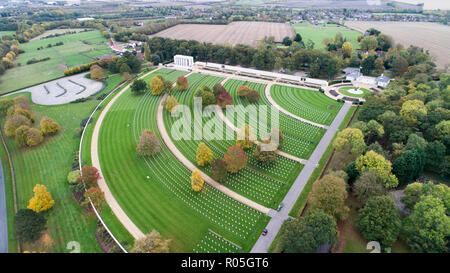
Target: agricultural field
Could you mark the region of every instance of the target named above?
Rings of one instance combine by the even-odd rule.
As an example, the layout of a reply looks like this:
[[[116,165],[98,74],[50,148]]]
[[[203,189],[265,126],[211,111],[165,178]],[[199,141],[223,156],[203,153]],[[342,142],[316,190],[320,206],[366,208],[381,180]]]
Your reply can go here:
[[[343,37],[348,41],[351,42],[353,50],[359,49],[359,44],[357,38],[361,35],[358,31],[352,30],[342,26],[334,24],[323,24],[315,25],[307,23],[296,23],[292,25],[293,30],[294,28],[295,33],[299,33],[302,37],[303,42],[306,43],[310,38],[314,43],[314,48],[324,48],[323,39],[328,38],[333,39],[337,33],[341,33]]]
[[[31,39],[30,40],[30,41],[34,41],[39,40],[46,37],[57,34],[63,34],[69,32],[75,32],[73,31],[79,32],[84,30],[86,29],[80,28],[66,29],[66,28],[64,29],[56,29],[48,30],[41,34]]]
[[[230,241],[239,246],[245,252],[250,250],[268,220],[267,216],[237,201],[206,184],[202,192],[196,193],[192,191],[190,179],[191,172],[174,156],[164,144],[157,128],[156,117],[157,107],[162,96],[155,96],[150,93],[142,96],[133,96],[129,90],[120,96],[107,113],[101,127],[99,139],[99,154],[102,171],[106,181],[115,181],[108,184],[113,195],[127,215],[143,232],[147,233],[154,229],[158,230],[164,238],[171,238],[171,250],[175,252],[190,252],[206,238],[211,230]],[[144,158],[137,155],[135,151],[139,136],[144,129],[150,129],[158,136],[162,144],[161,151],[156,155],[150,158]],[[154,76],[159,74],[172,81],[181,74],[170,70],[160,70],[148,76],[145,80],[149,80]],[[202,248],[201,252],[216,252],[211,242],[206,248]]]
[[[197,40],[195,41],[217,44],[221,44],[228,43],[232,45],[241,44],[246,44],[252,46],[256,46],[258,42],[266,36],[274,36],[276,42],[281,42],[284,37],[289,36],[289,37],[293,36],[293,32],[288,24],[264,22],[233,22],[227,25],[214,25],[192,24],[180,24],[157,33],[149,36],[151,37],[155,36],[183,40]]]
[[[64,70],[69,67],[72,67],[93,61],[96,57],[112,53],[106,42],[107,40],[101,35],[100,31],[90,31],[33,41],[19,45],[26,53],[19,54],[15,62],[16,66],[8,70],[4,75],[0,77],[0,94],[15,90],[17,90],[37,84],[64,76]],[[27,61],[34,59],[42,59],[50,56],[49,60],[26,65]],[[65,43],[59,46],[53,46],[59,42]],[[53,47],[48,48],[49,43]],[[41,46],[43,48],[38,50]]]
[[[320,124],[330,125],[341,108],[342,104],[328,97],[324,94],[318,91],[278,85],[273,85],[270,91],[272,98],[282,107],[295,115]]]
[[[366,95],[371,93],[373,92],[365,88],[358,88],[354,87],[352,86],[350,87],[342,87],[338,89],[338,92],[346,96],[353,97],[362,98],[366,96]],[[355,92],[355,88],[358,90],[356,91]]]
[[[450,47],[448,46],[450,43],[450,26],[440,24],[424,22],[386,22],[348,21],[344,24],[350,28],[358,31],[362,33],[370,28],[374,28],[385,34],[392,36],[395,42],[403,45],[408,48],[411,45],[422,47],[426,50],[428,50],[434,59],[438,68],[444,68],[446,64],[450,63]]]

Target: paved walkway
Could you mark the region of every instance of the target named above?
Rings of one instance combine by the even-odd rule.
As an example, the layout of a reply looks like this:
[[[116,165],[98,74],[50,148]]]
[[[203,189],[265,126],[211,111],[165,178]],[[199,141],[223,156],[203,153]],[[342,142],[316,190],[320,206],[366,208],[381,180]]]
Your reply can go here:
[[[286,195],[282,202],[283,202],[284,206],[280,212],[272,211],[270,215],[272,217],[267,226],[268,234],[265,236],[260,236],[256,243],[252,248],[251,253],[266,253],[273,241],[276,235],[277,235],[282,224],[289,216],[288,214],[294,205],[315,168],[318,166],[318,163],[338,129],[339,126],[342,122],[351,106],[351,103],[345,103],[342,107],[329,128],[321,140],[308,161]]]
[[[106,182],[102,173],[98,155],[98,138],[102,122],[106,115],[108,111],[117,99],[126,91],[130,88],[130,84],[129,84],[117,94],[114,97],[106,106],[101,113],[95,125],[94,130],[92,135],[91,150],[91,157],[92,165],[98,169],[100,176],[98,180],[98,184],[101,190],[104,192],[106,201],[115,215],[132,236],[136,239],[143,238],[144,234],[132,221],[126,214],[112,194]],[[160,69],[160,67],[141,76],[140,79]]]
[[[8,242],[7,221],[6,199],[5,190],[5,185],[3,168],[1,158],[0,160],[0,253],[8,253]]]
[[[176,147],[169,136],[164,124],[163,116],[164,106],[164,102],[168,95],[165,93],[163,97],[160,101],[157,112],[157,121],[158,129],[160,133],[163,140],[169,149],[177,158],[181,162],[191,171],[198,170],[198,168],[181,153]],[[215,188],[234,199],[243,203],[265,214],[269,213],[270,209],[259,204],[233,191],[219,183],[206,174],[199,170],[200,171],[205,182],[206,182]]]

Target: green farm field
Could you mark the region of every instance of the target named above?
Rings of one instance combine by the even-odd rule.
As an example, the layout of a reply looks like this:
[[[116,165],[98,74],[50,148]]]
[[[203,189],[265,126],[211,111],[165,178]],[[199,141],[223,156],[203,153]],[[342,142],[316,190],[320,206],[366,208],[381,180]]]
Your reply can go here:
[[[101,35],[100,31],[94,31],[82,32],[74,34],[70,34],[58,37],[32,41],[25,43],[19,45],[26,53],[19,54],[15,61],[16,66],[8,70],[4,75],[0,77],[0,94],[34,85],[64,76],[64,71],[67,67],[71,67],[87,63],[93,61],[97,56],[113,53],[107,44],[107,40]],[[33,59],[40,59],[50,57],[50,60],[27,65],[27,61]],[[65,43],[60,46],[54,46],[47,48],[48,44],[54,45],[59,42]],[[44,49],[36,50],[42,46]]]
[[[130,219],[146,234],[154,229],[158,230],[163,237],[172,239],[170,247],[172,252],[188,252],[193,250],[204,252],[216,252],[223,248],[209,247],[205,249],[204,240],[211,237],[211,231],[224,237],[239,246],[240,251],[248,252],[257,239],[268,220],[267,216],[227,196],[206,184],[202,193],[192,192],[190,178],[191,172],[170,152],[160,137],[156,122],[156,113],[158,104],[162,96],[154,96],[149,92],[142,96],[133,96],[130,91],[126,91],[117,100],[106,115],[101,128],[99,138],[99,153],[103,174],[113,195]],[[137,155],[135,150],[139,136],[144,129],[150,129],[159,137],[162,145],[161,150],[158,154],[152,157],[144,158]],[[146,81],[159,74],[169,80],[173,81],[181,74],[167,69],[163,69],[146,77]],[[224,245],[226,241],[218,238],[215,245]]]
[[[335,35],[340,32],[347,41],[351,42],[353,50],[359,49],[359,44],[356,38],[361,35],[359,32],[349,29],[345,27],[334,24],[323,24],[315,25],[307,23],[296,23],[291,25],[295,32],[300,34],[304,43],[306,43],[310,38],[314,43],[316,48],[324,48],[323,40],[326,38],[334,39]]]
[[[278,85],[275,85],[271,87],[270,93],[274,101],[282,107],[295,115],[319,124],[330,125],[339,111],[343,104],[336,101],[328,97],[324,94],[318,91]]]

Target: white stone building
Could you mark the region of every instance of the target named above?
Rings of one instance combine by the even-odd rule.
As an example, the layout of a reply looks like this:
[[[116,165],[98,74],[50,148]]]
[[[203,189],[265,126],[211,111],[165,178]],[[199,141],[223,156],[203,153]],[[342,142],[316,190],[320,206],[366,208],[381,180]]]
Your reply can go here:
[[[192,68],[194,61],[192,56],[180,55],[175,55],[174,58],[174,63],[177,67],[178,66],[189,68]]]

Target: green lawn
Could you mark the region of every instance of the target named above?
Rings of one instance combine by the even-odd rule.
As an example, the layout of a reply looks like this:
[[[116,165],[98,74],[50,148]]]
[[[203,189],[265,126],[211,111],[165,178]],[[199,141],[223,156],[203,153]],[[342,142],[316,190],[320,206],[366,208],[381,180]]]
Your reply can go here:
[[[280,151],[282,151],[300,158],[308,159],[325,132],[324,129],[297,120],[281,112],[278,112],[279,116],[278,122],[279,128],[283,133],[284,137],[284,144]],[[260,98],[258,102],[253,105],[258,106],[267,106],[267,128],[271,125],[271,103],[266,99],[264,90],[265,90],[266,85],[249,81],[229,80],[224,85],[225,89],[227,89],[233,98],[235,104],[240,104],[244,106],[250,105],[246,99],[241,99],[237,94],[237,90],[241,85],[246,85],[259,92]],[[262,137],[265,133],[261,134],[257,137]]]
[[[20,44],[20,48],[26,52],[18,55],[15,61],[16,66],[8,70],[4,75],[0,77],[0,94],[11,91],[20,89],[64,76],[64,71],[67,67],[71,67],[87,63],[93,61],[97,56],[113,53],[107,44],[107,40],[101,35],[100,31],[93,31],[83,32],[45,39],[32,41],[26,43]],[[32,58],[41,59],[49,56],[50,60],[28,65],[25,63]],[[64,45],[47,48],[48,44],[55,44],[62,41]],[[37,50],[41,45],[43,49]]]
[[[270,92],[273,100],[282,107],[295,115],[319,124],[330,125],[339,111],[343,104],[336,101],[330,98],[324,94],[318,91],[279,85],[272,85]]]
[[[15,34],[15,31],[0,31],[0,38],[6,35],[10,35]]]
[[[324,48],[323,40],[326,38],[334,39],[335,35],[340,32],[344,38],[351,42],[354,51],[359,48],[359,44],[356,38],[361,35],[359,32],[346,28],[346,27],[334,24],[323,24],[315,25],[307,23],[296,23],[291,25],[293,26],[295,32],[300,34],[304,43],[306,43],[310,38],[314,43],[316,48]]]
[[[153,96],[150,92],[142,96],[133,96],[130,91],[126,91],[113,105],[104,120],[100,131],[99,142],[99,153],[103,174],[113,194],[130,219],[146,234],[153,229],[158,230],[164,237],[172,239],[171,248],[173,252],[188,252],[193,250],[203,239],[212,230],[241,247],[244,251],[249,251],[267,222],[268,217],[234,200],[206,184],[202,193],[192,192],[190,180],[191,172],[171,154],[167,147],[163,143],[160,153],[153,157],[143,158],[136,154],[135,149],[139,135],[145,129],[152,129],[160,138],[156,122],[156,110],[161,96]],[[154,74],[165,74],[166,78],[174,80],[178,74],[171,75],[170,70],[163,70]],[[215,252],[214,247],[203,251]]]
[[[338,89],[338,92],[346,96],[359,98],[363,98],[364,97],[368,94],[372,93],[373,92],[369,90],[364,88],[358,88],[359,91],[362,91],[362,94],[358,94],[352,93],[348,90],[351,90],[357,88],[352,86],[350,87],[342,87]]]
[[[278,155],[276,162],[269,166],[264,166],[256,161],[253,156],[253,148],[246,152],[249,160],[246,168],[233,175],[229,174],[227,181],[227,187],[258,203],[268,207],[276,208],[281,201],[300,171],[303,165]],[[180,140],[172,139],[179,150],[194,164],[196,164],[196,149],[201,141],[205,142],[211,149],[215,158],[222,158],[230,146],[235,145],[235,139],[236,135],[233,130],[226,126],[220,119],[219,124],[223,129],[220,139],[215,138],[205,132],[202,140]],[[196,90],[206,85],[211,88],[217,83],[221,82],[223,78],[198,74],[193,74],[187,77],[190,87],[185,91],[176,91],[173,93],[179,104],[186,105],[193,110],[193,101]],[[172,117],[166,110],[164,113],[164,120],[169,133],[172,127],[179,117]],[[211,176],[211,170],[210,166],[206,166],[198,168]],[[212,119],[204,117],[200,125],[204,129],[206,124]],[[227,134],[235,137],[232,139],[226,139]],[[193,115],[191,119],[195,122]],[[194,134],[193,128],[191,133]]]
[[[46,186],[55,201],[55,205],[50,211],[43,213],[48,220],[47,226],[49,233],[55,244],[52,252],[68,252],[65,247],[69,241],[79,241],[82,252],[101,252],[100,248],[94,236],[95,225],[97,220],[93,214],[88,213],[76,203],[70,191],[67,181],[67,174],[71,169],[73,153],[78,150],[79,138],[77,134],[81,120],[89,116],[94,107],[99,102],[89,101],[84,103],[53,106],[43,106],[32,104],[32,110],[36,117],[36,124],[44,116],[48,116],[56,120],[62,127],[62,132],[55,136],[46,138],[45,142],[37,147],[24,149],[19,147],[14,139],[10,138],[6,139],[8,148],[12,157],[16,176],[16,183],[19,208],[26,208],[29,200],[33,195],[32,190],[36,184],[42,184]],[[30,250],[43,251],[40,245],[31,246],[25,245],[23,250]],[[11,194],[7,197],[12,199]]]

